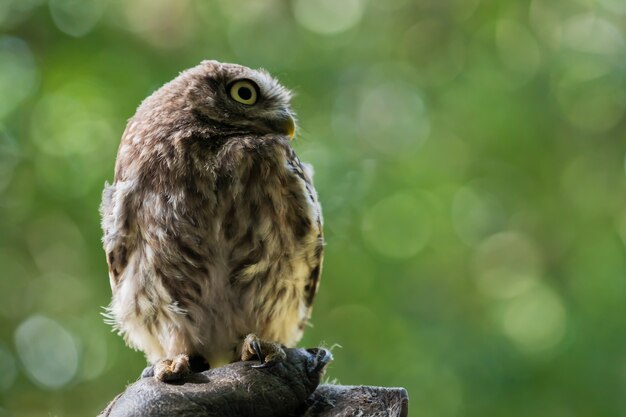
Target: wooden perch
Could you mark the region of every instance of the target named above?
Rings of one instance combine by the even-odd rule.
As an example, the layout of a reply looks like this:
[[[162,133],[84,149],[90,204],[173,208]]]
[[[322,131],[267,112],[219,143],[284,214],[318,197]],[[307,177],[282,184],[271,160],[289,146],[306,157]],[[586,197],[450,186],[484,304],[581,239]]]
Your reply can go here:
[[[98,417],[133,417],[137,416],[158,417],[282,417],[378,416],[403,417],[408,416],[408,396],[406,390],[399,388],[327,385],[318,385],[327,363],[332,359],[330,353],[322,349],[286,349],[287,357],[285,361],[263,369],[250,367],[259,362],[238,362],[227,366],[193,374],[178,383],[163,383],[149,377],[138,380],[112,401]]]

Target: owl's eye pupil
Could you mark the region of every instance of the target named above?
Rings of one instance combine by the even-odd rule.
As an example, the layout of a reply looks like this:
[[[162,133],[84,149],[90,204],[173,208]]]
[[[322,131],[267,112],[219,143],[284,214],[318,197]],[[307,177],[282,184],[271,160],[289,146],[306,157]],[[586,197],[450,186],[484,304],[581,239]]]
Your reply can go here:
[[[244,100],[249,100],[252,96],[253,93],[252,92],[249,88],[245,87],[241,87],[238,89],[238,93],[240,97]]]

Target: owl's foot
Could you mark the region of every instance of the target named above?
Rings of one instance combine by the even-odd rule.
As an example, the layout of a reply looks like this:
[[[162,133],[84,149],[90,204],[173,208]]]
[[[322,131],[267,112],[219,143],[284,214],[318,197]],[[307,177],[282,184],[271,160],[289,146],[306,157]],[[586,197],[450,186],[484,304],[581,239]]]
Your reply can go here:
[[[272,366],[286,359],[286,354],[281,345],[279,344],[259,339],[255,334],[250,334],[244,339],[241,356],[241,360],[246,361],[256,357],[262,362],[258,365],[253,365],[254,368],[264,368]]]
[[[154,366],[153,371],[153,375],[156,380],[165,382],[178,380],[189,374],[191,371],[190,361],[188,356],[183,353],[172,358],[160,359]]]

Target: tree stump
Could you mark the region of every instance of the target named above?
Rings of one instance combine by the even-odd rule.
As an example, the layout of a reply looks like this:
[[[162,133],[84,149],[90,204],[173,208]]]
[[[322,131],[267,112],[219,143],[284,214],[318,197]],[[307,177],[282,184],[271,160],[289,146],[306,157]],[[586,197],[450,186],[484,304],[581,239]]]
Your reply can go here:
[[[375,416],[404,417],[408,415],[408,397],[406,389],[357,386],[319,385],[326,366],[331,359],[330,353],[323,349],[286,349],[287,359],[268,368],[252,368],[259,362],[237,362],[230,365],[193,374],[175,383],[160,382],[151,377],[142,378],[129,386],[111,402],[99,417],[192,417],[294,417]]]

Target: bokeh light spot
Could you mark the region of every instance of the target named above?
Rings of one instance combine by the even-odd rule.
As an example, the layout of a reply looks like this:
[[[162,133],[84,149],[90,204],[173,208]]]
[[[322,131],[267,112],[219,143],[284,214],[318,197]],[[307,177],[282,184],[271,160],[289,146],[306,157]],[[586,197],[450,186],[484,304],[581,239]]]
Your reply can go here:
[[[48,273],[59,272],[63,274],[72,273],[78,275],[82,272],[81,268],[84,264],[84,252],[85,242],[81,232],[73,220],[63,213],[56,213],[50,212],[38,218],[32,218],[29,226],[25,233],[25,237],[33,259],[40,270]],[[69,286],[73,287],[78,284],[72,284],[72,279],[67,277]]]
[[[573,60],[566,68],[563,68],[563,75],[559,79],[559,83],[562,85],[574,85],[588,81],[592,81],[611,73],[614,69],[614,63],[611,58],[602,57],[598,57],[592,60],[584,59]]]
[[[107,339],[100,334],[93,331],[86,333],[87,337],[82,339],[82,357],[79,376],[84,380],[91,380],[100,376],[106,369],[108,353],[106,340]]]
[[[35,170],[37,184],[48,192],[54,194],[74,197],[83,196],[90,191],[101,191],[103,178],[111,173],[111,162],[115,156],[115,147],[106,152],[98,153],[94,152],[78,157],[74,156],[56,157],[41,153],[37,155]]]
[[[542,273],[542,265],[538,251],[529,239],[519,233],[511,232],[502,232],[489,237],[477,247],[473,262],[473,268],[477,286],[482,293],[497,298],[508,298],[520,295],[533,286]]]
[[[46,317],[37,315],[29,318],[18,327],[15,333],[15,344],[22,363],[29,377],[44,388],[57,389],[67,385],[74,377],[78,368],[78,354],[77,347],[72,336],[65,328],[55,321]]]
[[[297,26],[287,20],[279,25],[274,24],[276,20],[283,17],[269,14],[258,19],[249,21],[238,25],[232,24],[227,36],[232,49],[240,59],[248,62],[250,66],[268,66],[276,70],[293,66],[300,56],[301,48],[298,47],[298,42],[293,42],[298,30]],[[259,33],[263,33],[267,43],[262,45],[250,42],[249,39],[254,38]]]
[[[338,85],[332,118],[332,127],[336,134],[343,137],[349,135],[358,147],[369,146],[379,153],[400,157],[406,157],[419,149],[428,138],[431,131],[431,123],[422,93],[416,86],[415,68],[405,63],[386,62],[371,68],[354,67],[344,72]]]
[[[535,75],[539,67],[541,59],[540,51],[537,42],[527,28],[517,22],[510,20],[501,20],[497,23],[496,30],[496,43],[501,60],[510,73],[515,74],[518,78],[520,83],[526,81]]]
[[[32,54],[27,44],[22,40],[17,38],[4,36],[0,38],[0,119],[2,119],[21,104],[23,100],[29,97],[35,90],[38,78],[37,71]]]
[[[379,202],[365,213],[362,223],[362,229],[365,240],[374,250],[390,258],[403,259],[409,258],[417,254],[426,245],[430,238],[431,232],[428,209],[425,203],[409,194],[399,193],[390,196]]]
[[[221,12],[227,16],[233,27],[241,28],[250,22],[256,20],[261,20],[274,12],[281,10],[280,2],[276,0],[269,0],[260,2],[255,0],[217,0],[215,3],[219,8]]]
[[[495,196],[468,185],[458,189],[453,198],[451,209],[452,222],[456,232],[463,242],[470,246],[473,246],[485,237],[497,231],[502,224],[503,212],[501,205]]]
[[[511,301],[504,311],[502,318],[502,330],[520,350],[530,354],[542,352],[555,347],[563,339],[566,329],[567,312],[559,296],[551,290],[544,286],[536,286],[536,287]]]
[[[105,11],[108,0],[49,0],[48,3],[53,21],[60,30],[69,35],[76,37],[84,36],[92,30],[100,19]]]
[[[196,23],[189,0],[170,1],[166,0],[135,0],[122,3],[122,18],[129,30],[136,33],[152,45],[158,48],[170,49],[183,46],[193,35]]]
[[[93,106],[76,96],[59,93],[44,96],[34,109],[32,120],[32,134],[34,142],[42,151],[55,156],[62,156],[89,153],[100,149],[104,145],[108,144],[114,136],[112,129],[104,115],[107,113],[100,110],[97,105]]]
[[[464,67],[466,50],[463,39],[455,33],[451,33],[447,24],[437,19],[425,19],[412,26],[406,33],[404,38],[403,47],[412,64],[417,67],[416,75],[426,84],[433,86],[445,85],[457,77]]]
[[[362,137],[366,138],[371,145],[378,150],[387,153],[398,153],[419,147],[428,137],[430,133],[430,123],[426,113],[424,102],[411,86],[400,83],[388,83],[377,85],[373,85],[363,90],[363,95],[358,114],[358,121]]]
[[[94,311],[93,314],[89,314],[71,322],[71,326],[68,325],[72,333],[80,336],[76,340],[79,352],[80,352],[79,367],[77,375],[77,379],[84,380],[91,380],[100,376],[107,369],[107,363],[109,356],[109,347],[107,343],[109,330],[109,327],[104,324],[101,316]]]
[[[554,49],[560,46],[562,30],[562,11],[560,5],[553,0],[532,0],[529,12],[529,20],[535,34],[544,42]]]
[[[28,291],[28,296],[36,309],[43,312],[57,314],[73,312],[78,313],[89,310],[92,305],[88,302],[90,299],[90,289],[84,281],[66,274],[49,272],[31,282]],[[62,255],[58,257],[63,261],[68,257]],[[66,269],[74,269],[70,267]],[[53,269],[60,269],[55,267]]]
[[[296,19],[303,27],[319,34],[330,35],[343,32],[358,24],[362,17],[364,10],[364,0],[344,0],[340,1],[330,0],[297,0],[292,3],[294,14]]]
[[[598,0],[598,3],[607,10],[614,13],[622,15],[626,15],[626,3],[622,0]]]
[[[44,0],[4,0],[0,2],[0,27],[13,27],[27,18]]]
[[[564,82],[557,86],[557,98],[560,106],[568,121],[574,126],[582,130],[597,133],[604,132],[616,126],[623,116],[626,105],[626,94],[616,85],[611,85],[610,83],[590,82],[584,83]]]
[[[563,26],[562,39],[563,45],[571,49],[583,52],[614,55],[623,53],[624,43],[624,39],[621,31],[610,22],[599,17],[595,14],[583,14],[571,18],[566,21]]]

